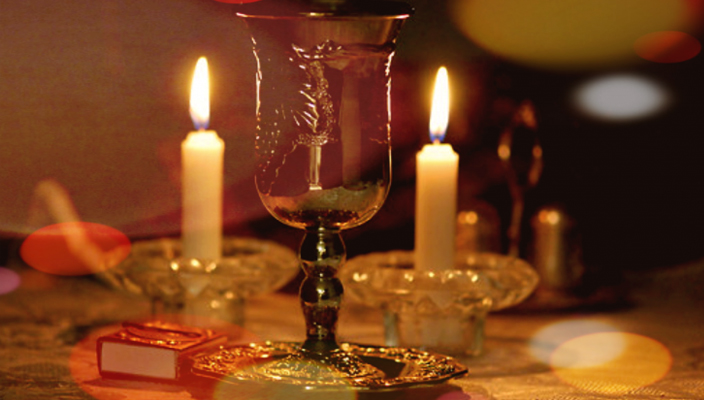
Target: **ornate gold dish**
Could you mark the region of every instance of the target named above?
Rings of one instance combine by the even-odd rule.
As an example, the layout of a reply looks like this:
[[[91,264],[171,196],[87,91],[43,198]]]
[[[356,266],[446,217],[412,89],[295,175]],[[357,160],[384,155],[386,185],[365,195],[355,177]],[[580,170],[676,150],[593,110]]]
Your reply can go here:
[[[247,345],[225,347],[198,355],[193,359],[192,372],[198,376],[213,378],[235,384],[244,383],[295,385],[308,389],[353,390],[376,391],[435,384],[443,382],[466,373],[468,369],[450,357],[431,352],[407,348],[373,346],[345,343],[341,343],[339,350],[332,358],[338,357],[344,364],[344,359],[350,354],[362,360],[381,374],[362,376],[356,374],[352,377],[345,371],[339,371],[327,364],[327,359],[300,356],[294,363],[289,359],[282,366],[281,361],[290,354],[301,354],[301,345],[297,343],[281,342],[265,342]]]

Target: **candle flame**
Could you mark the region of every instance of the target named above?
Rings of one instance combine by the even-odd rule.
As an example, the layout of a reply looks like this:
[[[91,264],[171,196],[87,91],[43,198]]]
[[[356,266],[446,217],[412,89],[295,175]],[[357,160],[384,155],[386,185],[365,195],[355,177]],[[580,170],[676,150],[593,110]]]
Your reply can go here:
[[[430,138],[432,142],[442,142],[446,132],[449,120],[449,82],[447,70],[444,66],[439,68],[436,77],[435,85],[434,89],[429,128],[430,132]]]
[[[191,118],[197,130],[204,130],[208,127],[210,113],[209,94],[209,88],[208,65],[205,57],[200,57],[196,65],[191,87],[190,107],[189,109]]]

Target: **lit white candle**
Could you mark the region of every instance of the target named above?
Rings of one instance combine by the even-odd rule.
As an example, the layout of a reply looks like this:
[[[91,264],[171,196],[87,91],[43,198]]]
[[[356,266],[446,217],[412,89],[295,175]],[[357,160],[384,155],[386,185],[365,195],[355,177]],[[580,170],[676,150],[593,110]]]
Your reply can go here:
[[[215,131],[207,130],[210,115],[208,69],[206,58],[200,57],[196,66],[191,89],[190,112],[196,131],[191,131],[182,143],[182,236],[183,256],[189,258],[216,259],[221,257],[222,228],[223,168],[224,144]]]
[[[454,268],[457,198],[457,188],[459,156],[450,145],[441,143],[447,128],[449,117],[449,85],[446,67],[441,67],[437,74],[434,91],[430,122],[430,136],[432,143],[424,146],[416,155],[417,168],[415,230],[415,260],[416,268],[422,270],[445,270]]]

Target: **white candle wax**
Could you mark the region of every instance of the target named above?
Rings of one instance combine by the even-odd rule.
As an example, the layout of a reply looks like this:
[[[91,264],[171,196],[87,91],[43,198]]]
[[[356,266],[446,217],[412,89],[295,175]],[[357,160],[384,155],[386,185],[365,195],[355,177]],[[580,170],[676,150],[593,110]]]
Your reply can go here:
[[[186,139],[182,144],[182,236],[183,256],[189,258],[218,259],[221,255],[222,229],[223,165],[224,143],[215,131],[195,131],[189,133]]]
[[[190,111],[192,119],[198,130],[189,133],[181,147],[182,155],[182,256],[188,258],[217,259],[221,258],[222,236],[222,223],[223,171],[224,143],[213,130],[205,130],[209,121],[209,87],[207,63],[206,58],[200,58],[197,63],[191,90]]]
[[[416,197],[415,243],[415,260],[416,268],[422,270],[445,270],[454,268],[458,169],[459,157],[449,144],[435,143],[426,145],[416,156],[417,166]]]
[[[435,83],[429,128],[432,144],[425,145],[415,158],[417,162],[415,240],[415,268],[422,270],[443,270],[454,269],[458,171],[459,157],[449,144],[441,144],[449,122],[449,80],[446,68],[442,66],[438,71]]]

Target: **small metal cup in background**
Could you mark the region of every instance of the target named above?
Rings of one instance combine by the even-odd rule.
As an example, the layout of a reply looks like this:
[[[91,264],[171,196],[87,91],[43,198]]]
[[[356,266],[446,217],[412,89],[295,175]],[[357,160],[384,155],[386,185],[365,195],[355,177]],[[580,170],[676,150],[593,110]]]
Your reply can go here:
[[[584,272],[584,265],[582,261],[582,250],[581,237],[575,220],[571,217],[559,206],[549,206],[541,208],[532,218],[531,222],[533,233],[533,241],[529,251],[529,260],[540,276],[539,288],[555,291],[569,292],[579,286]]]
[[[494,207],[487,203],[477,201],[472,204],[472,206],[467,209],[460,211],[457,216],[456,248],[458,251],[475,252],[490,252],[499,253],[501,249],[500,236],[500,222],[498,213]]]

